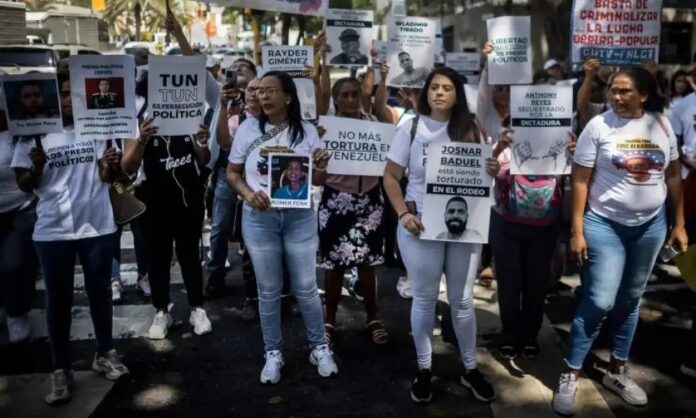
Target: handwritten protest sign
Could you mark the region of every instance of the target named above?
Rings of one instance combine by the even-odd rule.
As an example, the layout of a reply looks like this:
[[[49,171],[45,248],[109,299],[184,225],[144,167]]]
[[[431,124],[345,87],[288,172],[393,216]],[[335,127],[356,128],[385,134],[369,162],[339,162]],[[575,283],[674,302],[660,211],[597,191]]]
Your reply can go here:
[[[390,45],[388,52],[388,62],[390,70],[387,80],[388,85],[396,87],[422,87],[429,73],[434,65],[434,57],[436,26],[435,20],[421,17],[393,17],[388,20],[388,41],[397,43]]]
[[[487,243],[490,219],[491,202],[490,198],[492,179],[485,171],[485,159],[491,155],[491,145],[454,142],[431,143],[427,149],[426,178],[426,187],[423,203],[423,214],[422,219],[425,230],[421,236],[422,239],[431,240],[476,243]]]
[[[328,63],[332,65],[353,66],[364,66],[369,64],[370,48],[372,43],[376,36],[373,26],[373,11],[369,10],[335,9],[329,9],[326,18],[326,32],[328,44],[332,46],[331,52],[327,56]]]
[[[293,79],[297,88],[298,97],[300,101],[302,118],[306,120],[311,120],[316,119],[316,101],[314,83],[308,76],[305,67],[313,65],[313,48],[310,46],[262,46],[262,64],[265,71],[282,71],[288,73]]]
[[[137,123],[135,105],[135,63],[133,57],[129,55],[75,55],[70,57],[70,75],[73,115],[77,138],[84,140],[113,140],[121,138],[135,138],[137,130]]]
[[[206,81],[205,56],[200,54],[195,56],[151,56],[149,62],[148,85],[148,115],[154,118],[154,125],[158,127],[158,135],[184,135],[193,134],[199,131],[199,125],[203,123],[206,103]]]
[[[636,66],[647,60],[658,61],[660,40],[662,0],[574,0],[571,16],[571,58],[573,63],[580,64],[588,57],[598,57],[603,65],[618,66]]]
[[[511,147],[511,174],[538,175],[551,175],[570,174],[572,163],[572,157],[566,148],[569,139],[568,134],[571,130],[572,106],[572,87],[568,86],[537,85],[533,86],[511,86],[511,123],[514,141]]]
[[[326,131],[322,138],[325,144],[325,148],[331,155],[327,171],[331,174],[377,176],[383,175],[387,157],[395,131],[394,125],[390,124],[328,116],[321,117],[319,123]]]
[[[5,75],[0,77],[4,93],[8,127],[10,135],[35,135],[51,133],[58,133],[63,131],[63,127],[59,97],[59,88],[54,74],[33,73],[20,75]]]
[[[322,16],[326,13],[329,4],[329,0],[201,0],[207,3],[212,3],[240,8],[246,8],[258,10],[264,10],[285,13]]]
[[[269,158],[270,169],[268,172],[268,186],[267,193],[271,200],[271,207],[276,208],[311,208],[312,161],[309,157],[296,154],[284,153],[270,153]]]
[[[489,84],[493,85],[502,84],[531,84],[533,79],[532,74],[531,32],[529,16],[504,16],[487,20],[488,38],[493,44],[494,50],[488,59],[489,77]]]
[[[460,53],[446,53],[446,65],[459,73],[465,80],[467,84],[478,84],[480,76],[480,54],[472,52],[464,52]]]

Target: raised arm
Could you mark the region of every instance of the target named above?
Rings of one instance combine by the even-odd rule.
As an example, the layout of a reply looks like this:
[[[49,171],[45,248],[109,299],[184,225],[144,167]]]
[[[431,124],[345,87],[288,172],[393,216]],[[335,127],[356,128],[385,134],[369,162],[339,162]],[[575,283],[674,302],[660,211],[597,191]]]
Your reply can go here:
[[[592,96],[593,82],[600,67],[600,61],[596,58],[589,57],[591,58],[586,59],[584,65],[583,64],[584,76],[583,83],[578,91],[577,102],[577,107],[578,121],[581,127],[586,125],[592,117],[592,111],[591,100]]]

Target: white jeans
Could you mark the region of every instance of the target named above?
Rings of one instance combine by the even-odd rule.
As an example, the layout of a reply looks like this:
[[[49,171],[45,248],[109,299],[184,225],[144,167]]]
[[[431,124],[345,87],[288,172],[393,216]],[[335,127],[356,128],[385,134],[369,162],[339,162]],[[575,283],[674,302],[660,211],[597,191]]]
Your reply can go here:
[[[399,246],[408,275],[412,282],[413,300],[411,311],[411,321],[412,333],[416,350],[419,369],[432,368],[432,340],[435,321],[435,311],[438,298],[441,274],[445,274],[448,297],[453,325],[459,344],[461,359],[466,369],[476,369],[476,322],[473,297],[473,287],[482,252],[482,244],[459,243],[419,240],[399,224],[397,237]]]

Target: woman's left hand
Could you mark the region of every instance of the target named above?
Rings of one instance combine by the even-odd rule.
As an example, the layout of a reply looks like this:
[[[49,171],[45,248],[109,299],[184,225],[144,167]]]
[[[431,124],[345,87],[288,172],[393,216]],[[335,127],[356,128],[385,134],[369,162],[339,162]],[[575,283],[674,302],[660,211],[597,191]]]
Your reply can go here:
[[[316,127],[319,137],[322,139],[326,132],[326,130],[323,126],[319,125]]]
[[[325,170],[328,164],[329,158],[330,160],[330,155],[327,151],[323,149],[317,148],[312,152],[312,156],[314,167],[321,170]]]
[[[670,248],[676,246],[680,251],[682,253],[686,252],[688,248],[688,237],[684,226],[678,226],[674,225],[671,230],[669,237],[665,245],[666,248]]]
[[[210,135],[209,130],[205,125],[201,124],[200,126],[199,124],[199,129],[198,133],[194,134],[194,138],[198,145],[204,146],[207,145]]]
[[[568,132],[568,135],[570,139],[566,146],[566,150],[570,153],[571,156],[574,155],[576,149],[577,141],[577,135],[572,132]]]
[[[102,168],[107,168],[114,165],[118,165],[120,157],[119,153],[115,147],[109,147],[104,153],[100,161]]]
[[[490,157],[486,159],[486,172],[492,177],[496,177],[498,174],[501,168],[501,166],[497,159]]]

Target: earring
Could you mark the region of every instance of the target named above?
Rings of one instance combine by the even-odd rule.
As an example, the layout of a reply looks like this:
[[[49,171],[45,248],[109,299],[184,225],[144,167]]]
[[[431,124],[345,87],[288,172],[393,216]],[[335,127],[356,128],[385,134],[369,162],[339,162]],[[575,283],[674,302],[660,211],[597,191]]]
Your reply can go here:
[[[292,102],[288,101],[287,100],[286,105],[290,105],[290,103]]]

